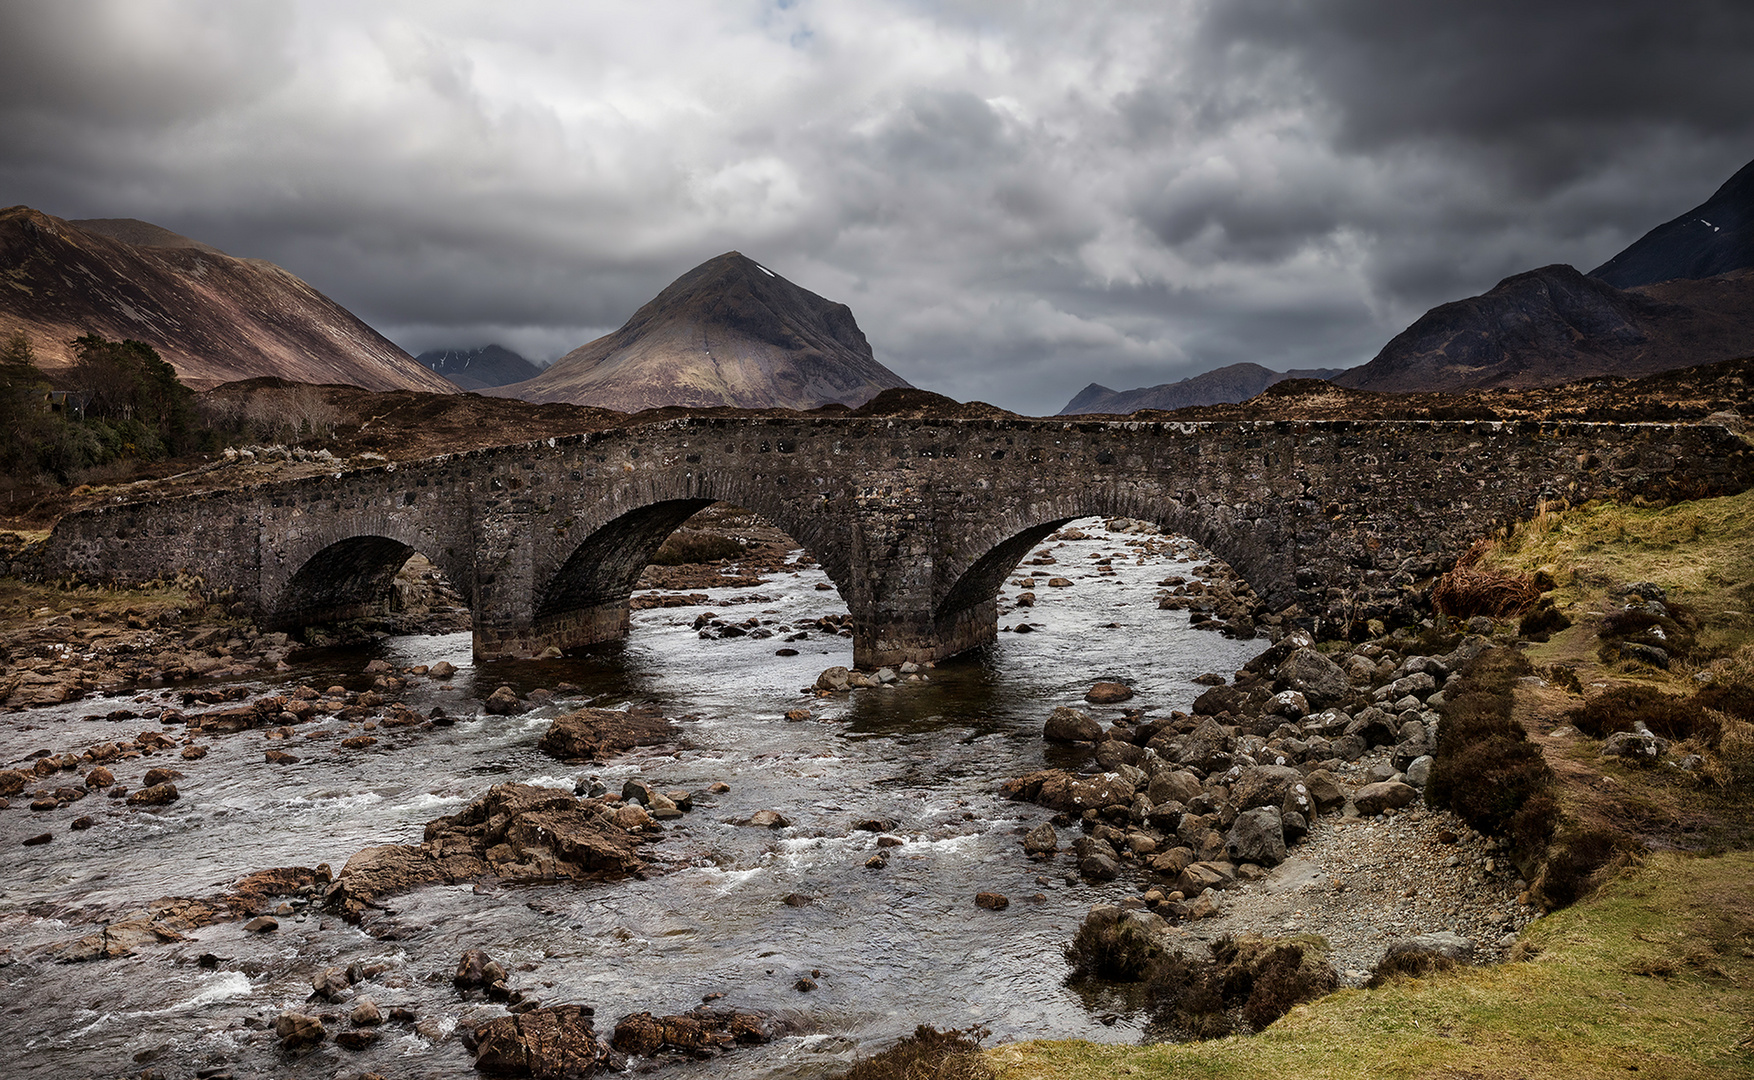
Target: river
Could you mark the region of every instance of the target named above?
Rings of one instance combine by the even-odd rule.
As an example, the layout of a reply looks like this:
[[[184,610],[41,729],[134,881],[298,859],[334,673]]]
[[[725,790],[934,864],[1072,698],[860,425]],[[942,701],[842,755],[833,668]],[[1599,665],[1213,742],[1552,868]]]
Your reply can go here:
[[[1067,988],[1061,949],[1091,904],[1136,892],[1136,881],[1089,885],[1068,877],[1068,857],[1044,867],[1022,857],[1020,834],[1050,814],[997,796],[1002,780],[1058,761],[1039,735],[1045,717],[1104,677],[1125,680],[1152,713],[1189,706],[1200,672],[1230,673],[1266,644],[1189,629],[1186,613],[1156,609],[1157,581],[1191,571],[1186,546],[1108,531],[1094,518],[1077,524],[1088,538],[1047,541],[1070,588],[1035,587],[1036,607],[1001,611],[1002,627],[1028,621],[1033,633],[1002,632],[992,648],[928,671],[930,681],[821,699],[802,692],[826,666],[851,664],[851,641],[810,627],[804,640],[781,641],[807,622],[846,610],[815,566],[797,566],[749,589],[712,589],[710,611],[771,621],[775,637],[701,638],[694,607],[637,610],[626,642],[560,661],[472,666],[467,634],[387,638],[374,647],[307,655],[287,677],[250,683],[251,691],[370,686],[366,663],[458,665],[448,684],[416,677],[402,697],[422,714],[436,705],[460,719],[446,728],[378,729],[378,745],[357,751],[306,733],[347,726],[331,719],[304,725],[286,745],[252,731],[213,740],[201,761],[148,758],[112,767],[132,787],[152,764],[181,768],[181,801],[151,811],[92,796],[63,811],[33,815],[22,796],[0,815],[0,844],[10,860],[0,879],[0,1072],[9,1077],[232,1074],[319,1077],[370,1071],[392,1078],[476,1076],[452,1028],[500,1014],[500,1007],[461,999],[448,980],[463,949],[482,947],[512,971],[511,984],[551,1004],[591,1004],[605,1033],[626,1012],[682,1013],[712,993],[725,1005],[786,1017],[801,1033],[706,1064],[677,1065],[672,1076],[822,1076],[924,1024],[988,1027],[993,1041],[1036,1037],[1136,1040],[1144,1021],[1119,1002]],[[568,787],[592,774],[616,791],[631,776],[698,793],[694,809],[645,850],[655,869],[646,880],[517,888],[431,887],[392,899],[375,937],[315,909],[283,915],[279,931],[258,936],[227,922],[119,958],[64,966],[38,951],[165,895],[214,895],[244,873],[275,866],[341,865],[364,845],[419,842],[424,824],[504,781]],[[347,1009],[307,1002],[313,972],[353,963],[382,967],[357,992],[424,1018],[423,1029],[387,1023],[377,1046],[357,1054],[328,1043],[300,1059],[281,1058],[265,1025],[285,1009]],[[552,716],[568,707],[646,701],[681,721],[679,741],[580,771],[535,749]],[[39,748],[63,752],[156,727],[150,720],[81,719],[124,706],[143,713],[180,700],[181,688],[12,714],[0,730],[0,760],[15,768]],[[503,682],[520,691],[574,684],[553,705],[512,718],[483,715],[479,701]],[[903,842],[880,870],[865,867],[879,837],[856,824],[885,818]],[[768,808],[791,822],[777,831],[734,824]],[[264,764],[263,749],[284,747],[300,759],[289,767]],[[1003,912],[974,905],[982,890],[1010,898]],[[67,831],[77,813],[96,817],[90,831]],[[53,842],[24,848],[22,838],[47,829]]]

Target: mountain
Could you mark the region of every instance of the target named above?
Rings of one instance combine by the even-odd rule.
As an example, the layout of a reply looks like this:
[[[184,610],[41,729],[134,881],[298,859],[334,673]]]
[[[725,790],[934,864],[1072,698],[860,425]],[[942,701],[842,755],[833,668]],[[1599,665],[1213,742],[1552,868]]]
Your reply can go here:
[[[667,406],[813,409],[833,402],[856,407],[886,388],[909,385],[878,362],[849,308],[807,291],[735,251],[711,259],[675,280],[616,331],[570,352],[534,378],[487,392],[537,402],[567,402],[630,411]]]
[[[73,363],[70,340],[90,331],[112,339],[136,339],[151,345],[195,389],[256,376],[274,376],[307,383],[344,383],[377,390],[406,389],[455,394],[457,387],[425,368],[345,309],[287,271],[266,261],[240,259],[154,225],[132,219],[63,220],[20,205],[0,211],[0,336],[22,330],[29,335],[41,366],[50,374]]]
[[[1622,289],[1680,278],[1693,279],[1710,277],[1754,266],[1754,161],[1726,181],[1705,203],[1657,227],[1591,273],[1595,277]]]
[[[1277,372],[1253,363],[1237,363],[1172,383],[1125,391],[1117,391],[1092,383],[1079,392],[1057,415],[1078,415],[1097,414],[1122,415],[1143,409],[1172,410],[1185,407],[1242,402],[1254,397],[1270,386],[1287,379],[1328,379],[1343,369],[1314,369]]]
[[[417,362],[466,390],[477,390],[527,380],[541,373],[542,368],[515,352],[494,343],[479,348],[463,349],[428,350],[415,357]]]
[[[1333,378],[1333,384],[1352,389],[1398,392],[1551,385],[1593,376],[1639,376],[1754,354],[1754,269],[1698,280],[1675,280],[1623,290],[1560,263],[1507,278],[1486,294],[1435,307],[1390,341],[1373,360]]]

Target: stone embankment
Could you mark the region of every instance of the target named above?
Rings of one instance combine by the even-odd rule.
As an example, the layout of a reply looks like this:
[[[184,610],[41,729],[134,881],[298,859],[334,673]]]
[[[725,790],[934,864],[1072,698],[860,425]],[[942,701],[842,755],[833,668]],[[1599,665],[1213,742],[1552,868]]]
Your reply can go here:
[[[1291,633],[1236,673],[1234,681],[1202,675],[1211,686],[1187,712],[1156,719],[1131,709],[1106,726],[1083,709],[1058,708],[1044,726],[1044,739],[1088,751],[1094,770],[1046,769],[1006,782],[1005,794],[1056,810],[1054,818],[1025,832],[1023,852],[1046,865],[1069,855],[1072,872],[1094,882],[1126,877],[1139,883],[1139,893],[1124,900],[1166,944],[1213,938],[1225,933],[1320,934],[1328,940],[1343,978],[1358,982],[1393,941],[1430,932],[1456,933],[1476,960],[1500,955],[1535,914],[1517,870],[1497,841],[1475,834],[1451,815],[1424,807],[1420,793],[1429,779],[1447,676],[1490,642],[1475,634],[1439,655],[1424,655],[1405,631],[1337,654],[1323,653],[1306,635]]]

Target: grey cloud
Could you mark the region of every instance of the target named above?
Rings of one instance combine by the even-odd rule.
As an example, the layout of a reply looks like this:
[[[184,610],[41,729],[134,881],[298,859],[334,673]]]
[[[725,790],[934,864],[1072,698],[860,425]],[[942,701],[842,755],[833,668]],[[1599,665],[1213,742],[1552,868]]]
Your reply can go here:
[[[1118,387],[1163,382],[1243,359],[1282,368],[1361,363],[1422,310],[1549,261],[1594,265],[1654,224],[1697,202],[1752,154],[1749,18],[1736,5],[1703,3],[1698,27],[1645,3],[1440,5],[1346,2],[1039,5],[671,0],[634,9],[554,1],[488,12],[465,6],[382,8],[316,0],[271,5],[199,0],[85,3],[0,11],[0,202],[26,202],[62,216],[136,216],[296,272],[410,349],[501,342],[546,360],[618,324],[683,270],[732,248],[853,309],[882,361],[918,385],[1026,411],[1051,412],[1089,380]],[[159,22],[137,34],[141,10]]]

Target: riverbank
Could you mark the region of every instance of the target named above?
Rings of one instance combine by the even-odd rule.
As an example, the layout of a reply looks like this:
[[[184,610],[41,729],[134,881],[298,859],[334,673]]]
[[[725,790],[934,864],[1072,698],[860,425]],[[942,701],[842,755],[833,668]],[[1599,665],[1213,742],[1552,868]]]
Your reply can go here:
[[[1193,1043],[1126,1046],[1050,1041],[993,1046],[985,1056],[1003,1080],[1112,1080],[1118,1076],[1209,1077],[1270,1080],[1366,1076],[1387,1080],[1441,1076],[1540,1077],[1582,1080],[1618,1075],[1727,1079],[1746,1077],[1754,1066],[1754,1018],[1746,989],[1754,979],[1754,906],[1745,887],[1754,877],[1754,855],[1744,852],[1707,859],[1672,853],[1655,856],[1592,899],[1539,921],[1526,930],[1515,963],[1458,969],[1420,979],[1399,978],[1378,989],[1348,989],[1295,1009],[1259,1035]]]

